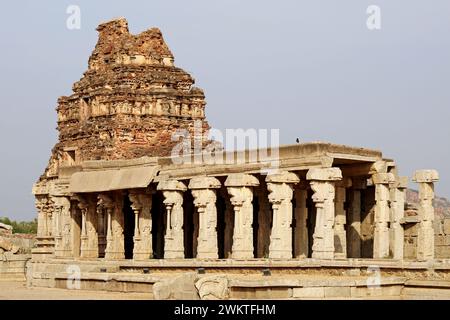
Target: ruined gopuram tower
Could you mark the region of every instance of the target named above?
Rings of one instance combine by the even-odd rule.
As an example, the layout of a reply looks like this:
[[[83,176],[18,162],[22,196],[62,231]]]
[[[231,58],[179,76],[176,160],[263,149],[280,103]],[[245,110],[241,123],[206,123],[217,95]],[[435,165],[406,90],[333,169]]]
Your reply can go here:
[[[202,90],[193,86],[195,80],[187,72],[174,66],[174,57],[165,42],[159,29],[153,28],[136,35],[130,34],[126,19],[120,18],[98,25],[99,39],[89,60],[88,69],[81,79],[73,85],[73,95],[59,97],[57,108],[59,139],[53,150],[49,164],[41,180],[46,180],[56,175],[60,166],[72,166],[87,160],[110,160],[138,158],[144,156],[168,156],[177,141],[172,141],[172,135],[178,129],[184,129],[193,136],[194,122],[204,136],[209,128],[205,118],[205,97]]]

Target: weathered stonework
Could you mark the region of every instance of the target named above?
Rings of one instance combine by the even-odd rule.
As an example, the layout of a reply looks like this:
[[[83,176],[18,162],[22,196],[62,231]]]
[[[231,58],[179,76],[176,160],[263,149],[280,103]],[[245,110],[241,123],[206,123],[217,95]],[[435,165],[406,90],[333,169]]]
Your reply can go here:
[[[405,214],[405,190],[408,179],[399,176],[395,161],[384,158],[380,151],[321,142],[302,143],[281,146],[276,150],[215,151],[215,159],[228,160],[243,156],[237,161],[209,161],[205,152],[178,157],[171,152],[180,139],[179,133],[194,135],[194,143],[201,146],[207,142],[204,137],[209,127],[205,117],[204,93],[193,86],[194,81],[190,75],[173,65],[173,58],[158,29],[151,29],[138,35],[130,35],[125,19],[117,19],[98,26],[99,40],[89,60],[89,69],[74,86],[72,95],[60,98],[57,106],[59,138],[45,172],[33,187],[38,219],[38,233],[29,269],[29,285],[36,286],[65,287],[69,278],[66,265],[78,265],[81,270],[81,287],[98,290],[150,292],[159,299],[298,298],[360,297],[396,293],[407,287],[410,280],[385,278],[386,273],[408,277],[418,273],[426,279],[450,278],[450,265],[432,259],[450,257],[450,223],[443,221],[434,222],[433,187],[439,176],[435,170],[418,171],[413,178],[420,186],[418,215]],[[366,279],[360,279],[374,265],[384,268],[380,288],[367,288]],[[275,167],[268,168],[266,160],[251,155],[269,152],[277,155]],[[189,151],[195,146],[189,143],[185,145]],[[343,279],[328,281],[336,275]],[[311,279],[319,275],[326,279]],[[302,278],[314,273],[312,278]]]
[[[408,185],[408,177],[400,177],[390,185],[391,213],[390,219],[391,223],[390,229],[392,230],[391,239],[391,256],[395,259],[403,259],[404,253],[404,230],[401,224],[403,218],[404,220],[405,195],[405,191]]]
[[[253,198],[253,192],[252,188],[259,185],[258,179],[253,176],[244,174],[233,174],[228,176],[225,184],[231,197],[230,201],[234,208],[234,230],[232,246],[232,258],[243,259],[253,258],[254,254],[253,241],[253,233],[252,229],[253,219],[253,206],[252,202]]]
[[[434,215],[433,201],[434,197],[434,182],[439,181],[439,176],[437,170],[419,170],[414,173],[413,181],[419,183],[419,217],[420,221],[419,226],[417,249],[417,258],[420,260],[429,260],[434,259],[434,231],[433,227]]]
[[[378,173],[373,175],[372,179],[375,186],[375,199],[376,201],[375,214],[374,244],[373,251],[374,258],[387,258],[389,255],[389,231],[388,224],[390,220],[390,214],[389,203],[390,197],[389,188],[389,184],[395,181],[394,175],[390,173]]]
[[[273,213],[272,228],[270,237],[269,258],[288,259],[292,258],[292,209],[293,185],[298,183],[300,181],[297,175],[291,172],[279,172],[267,176],[266,180],[269,193],[269,200],[272,205]]]
[[[183,229],[183,194],[188,188],[181,182],[174,180],[166,180],[168,181],[163,181],[158,184],[158,190],[162,190],[165,198],[164,202],[167,212],[167,222],[165,238],[165,258],[184,258],[184,247],[183,238],[184,234]]]
[[[345,208],[346,196],[346,190],[351,187],[352,183],[351,179],[347,178],[347,179],[342,180],[335,183],[335,215],[334,232],[334,236],[335,258],[347,258],[347,237],[345,228],[347,221],[347,213]]]
[[[334,232],[333,228],[335,219],[335,205],[334,201],[335,197],[335,181],[338,181],[342,179],[342,172],[337,168],[329,168],[325,169],[312,169],[308,171],[307,178],[310,182],[311,188],[314,192],[313,199],[315,203],[317,211],[316,223],[313,238],[312,257],[322,259],[333,259],[335,250],[334,241]]]
[[[172,135],[178,129],[186,130],[194,137],[194,121],[199,121],[196,135],[206,135],[209,126],[205,119],[205,98],[202,90],[193,86],[194,80],[188,73],[174,66],[174,57],[165,42],[159,29],[153,28],[136,35],[129,34],[127,21],[121,18],[101,24],[97,29],[99,36],[97,44],[89,60],[89,65],[81,80],[74,84],[72,95],[59,98],[57,107],[58,119],[59,141],[54,148],[47,168],[41,180],[54,178],[59,168],[81,164],[85,160],[131,159],[143,156],[168,156],[177,141],[172,141]]]
[[[197,258],[218,258],[217,227],[216,189],[220,188],[220,181],[212,177],[197,177],[190,180],[189,187],[192,191],[192,194],[194,198],[194,204],[198,211],[198,215],[199,219],[198,224]]]

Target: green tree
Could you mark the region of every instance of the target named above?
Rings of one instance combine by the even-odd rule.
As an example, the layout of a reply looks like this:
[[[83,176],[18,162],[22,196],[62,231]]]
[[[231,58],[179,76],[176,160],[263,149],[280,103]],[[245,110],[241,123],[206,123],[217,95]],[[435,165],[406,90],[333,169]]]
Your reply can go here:
[[[35,234],[37,233],[37,219],[35,219],[31,221],[19,221],[11,220],[7,217],[0,217],[0,222],[5,224],[10,225],[13,227],[13,233]]]

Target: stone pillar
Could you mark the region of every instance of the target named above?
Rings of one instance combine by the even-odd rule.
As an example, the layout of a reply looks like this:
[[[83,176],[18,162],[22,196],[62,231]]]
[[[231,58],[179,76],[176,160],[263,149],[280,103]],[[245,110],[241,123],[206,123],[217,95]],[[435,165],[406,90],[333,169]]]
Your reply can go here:
[[[108,219],[107,224],[107,244],[105,252],[105,260],[117,260],[125,258],[124,241],[123,227],[124,223],[123,210],[123,195],[119,192],[118,192],[109,196],[103,195],[99,195],[104,198],[107,205],[107,215]]]
[[[176,180],[167,180],[159,182],[157,189],[162,191],[165,199],[164,204],[166,208],[167,219],[165,237],[164,258],[171,259],[177,259],[175,258],[184,259],[184,238],[183,225],[184,221],[183,204],[183,194],[187,189],[185,185],[181,182]]]
[[[230,200],[234,210],[234,227],[232,249],[232,259],[250,259],[254,257],[253,234],[253,202],[253,192],[252,187],[258,186],[259,182],[257,178],[251,175],[245,174],[230,174],[225,181],[225,185],[231,197]]]
[[[52,214],[54,210],[54,204],[51,198],[47,195],[41,195],[37,196],[35,202],[36,208],[38,212],[38,224],[37,237],[52,237]]]
[[[55,257],[72,257],[72,235],[71,231],[72,219],[70,212],[70,199],[66,197],[53,197],[53,201],[55,204],[55,225],[56,229],[55,240]]]
[[[374,231],[373,254],[373,258],[385,258],[389,257],[389,233],[388,224],[390,220],[390,214],[389,201],[390,199],[389,184],[394,182],[396,177],[391,173],[377,173],[372,176],[372,180],[375,186],[375,202]]]
[[[297,175],[291,172],[282,171],[274,174],[269,174],[266,179],[269,195],[268,197],[273,209],[273,217],[272,228],[270,237],[269,258],[282,259],[291,259],[293,250],[292,245],[292,221],[293,211],[292,207],[293,189],[293,185],[299,182],[300,180]]]
[[[52,224],[52,214],[54,210],[54,204],[49,195],[47,194],[40,194],[36,196],[36,200],[35,204],[38,212],[38,226],[36,240],[36,247],[32,249],[33,259],[44,259],[53,255],[55,250],[55,244],[51,226]]]
[[[390,187],[391,211],[391,223],[390,227],[391,231],[391,249],[392,255],[394,259],[403,259],[404,241],[404,230],[401,221],[404,217],[405,197],[405,191],[408,185],[408,177],[399,177],[395,182],[391,183]]]
[[[97,222],[96,207],[96,202],[92,201],[88,196],[81,196],[79,195],[75,197],[78,202],[78,206],[81,211],[82,216],[81,235],[81,249],[80,258],[98,258],[99,254],[98,245]]]
[[[360,179],[354,178],[352,182],[351,196],[349,208],[350,212],[350,224],[348,230],[348,242],[347,246],[348,250],[348,256],[354,258],[361,258],[361,241],[362,237],[361,228],[361,190],[364,190],[367,186],[367,179]]]
[[[311,187],[314,193],[312,198],[316,207],[316,220],[313,238],[312,254],[312,258],[323,259],[334,259],[334,232],[333,228],[335,219],[335,205],[334,201],[335,197],[335,181],[342,180],[342,174],[340,168],[313,168],[308,171],[307,176],[307,180],[310,180]]]
[[[351,187],[352,183],[351,179],[345,177],[344,179],[335,183],[335,215],[334,232],[334,236],[335,258],[343,259],[347,258],[347,237],[345,227],[347,214],[345,208],[346,196],[346,192],[347,188]]]
[[[152,247],[152,223],[151,218],[152,196],[153,195],[140,192],[130,192],[129,198],[131,202],[131,207],[135,215],[135,225],[133,241],[134,241],[133,254],[133,259],[140,261],[151,259],[153,254]]]
[[[195,177],[189,181],[189,189],[191,189],[194,200],[194,204],[198,212],[198,234],[196,256],[198,258],[207,258],[218,259],[217,221],[216,190],[221,186],[220,181],[213,177]]]
[[[299,187],[294,189],[294,196],[296,205],[294,211],[295,224],[294,237],[294,258],[308,258],[308,246],[309,246],[307,222],[308,214],[307,201],[308,191],[308,187],[306,183],[302,183],[297,186]]]
[[[419,225],[417,243],[417,260],[434,260],[434,231],[433,227],[434,217],[434,209],[433,205],[434,195],[434,182],[439,181],[439,173],[435,170],[419,170],[414,173],[413,181],[419,184],[419,217],[420,221]]]
[[[37,232],[37,237],[41,237],[46,236],[46,231],[45,224],[46,216],[44,208],[45,208],[46,198],[42,196],[36,196],[35,202],[35,206],[38,214],[37,221],[38,221]]]
[[[259,204],[258,219],[258,228],[257,251],[257,257],[264,258],[268,258],[269,254],[270,237],[270,228],[272,221],[272,216],[271,207],[270,203],[268,199],[268,195],[267,186],[261,182],[261,186],[258,193]]]
[[[97,205],[97,210],[102,210],[106,216],[106,222],[104,236],[106,236],[105,258],[108,258],[108,251],[112,250],[113,243],[112,228],[112,218],[114,210],[114,205],[113,201],[111,197],[105,194],[99,194],[97,200],[98,198]]]

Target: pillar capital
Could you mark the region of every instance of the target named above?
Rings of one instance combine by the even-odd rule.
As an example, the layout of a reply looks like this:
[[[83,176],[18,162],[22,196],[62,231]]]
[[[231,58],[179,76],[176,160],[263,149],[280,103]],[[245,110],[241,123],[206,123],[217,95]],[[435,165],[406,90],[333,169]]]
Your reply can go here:
[[[105,194],[99,194],[97,197],[97,205],[103,207],[107,209],[110,209],[114,207],[114,203],[113,199],[109,196]]]
[[[373,184],[389,184],[395,182],[395,176],[391,173],[377,173],[372,175],[372,180]]]
[[[164,191],[179,191],[183,192],[187,190],[187,188],[185,184],[180,181],[174,179],[170,179],[168,180],[164,180],[159,182],[157,186],[157,190]]]
[[[340,169],[338,168],[311,168],[307,173],[306,179],[308,180],[323,181],[337,181],[342,179],[342,173]]]
[[[300,180],[297,174],[287,171],[280,171],[267,175],[266,180],[267,183],[287,183],[296,184],[301,181]]]
[[[290,203],[292,199],[293,195],[293,185],[298,183],[300,180],[298,176],[294,173],[285,171],[281,171],[267,176],[266,179],[267,184],[267,188],[269,192],[269,201],[273,204],[278,204],[282,202],[286,201]]]
[[[228,187],[250,187],[257,186],[259,185],[259,181],[255,176],[247,174],[238,173],[236,174],[229,174],[225,182],[225,186]]]
[[[408,187],[409,179],[407,176],[400,176],[402,177],[397,177],[390,185],[391,188],[404,189],[405,189]]]
[[[77,201],[77,205],[79,209],[83,211],[87,210],[89,206],[94,204],[94,202],[91,197],[84,195],[76,194],[71,197],[71,199]]]
[[[375,162],[371,165],[370,172],[371,174],[382,173],[386,173],[388,168],[388,165],[386,161],[384,160],[379,160]]]
[[[193,190],[200,189],[217,189],[221,187],[221,184],[219,180],[214,177],[204,176],[200,176],[202,177],[195,177],[191,179],[189,183],[188,188]]]
[[[439,175],[437,171],[435,170],[416,170],[413,177],[413,181],[419,183],[428,183],[437,182],[439,179]]]
[[[140,194],[136,193],[131,193],[130,191],[129,198],[131,203],[131,207],[134,212],[139,211],[142,209],[142,205],[140,200]]]

